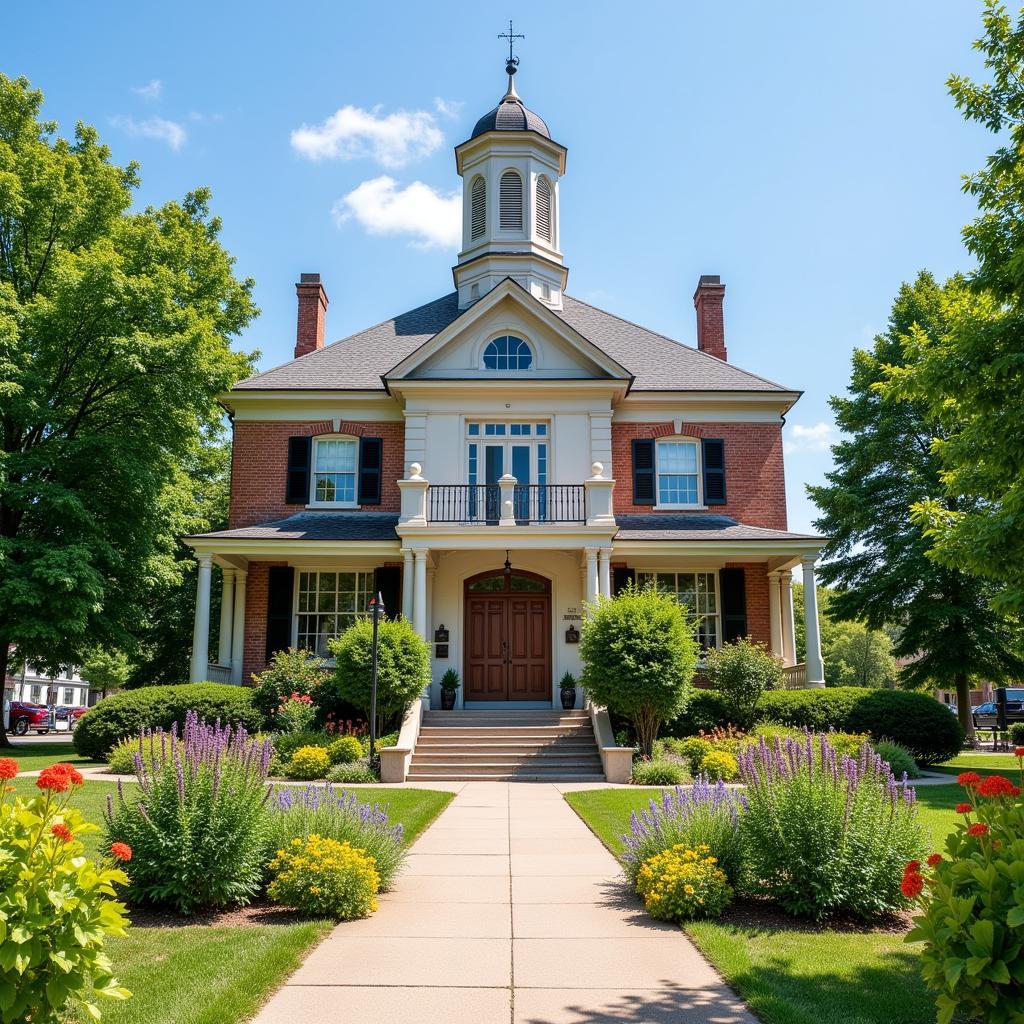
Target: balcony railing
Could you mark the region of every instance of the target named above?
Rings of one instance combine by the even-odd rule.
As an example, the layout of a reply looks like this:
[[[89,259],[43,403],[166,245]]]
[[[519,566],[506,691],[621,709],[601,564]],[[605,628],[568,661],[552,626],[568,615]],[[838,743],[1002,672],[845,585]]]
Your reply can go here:
[[[512,517],[517,525],[560,523],[582,523],[586,521],[585,490],[583,484],[516,484],[508,489],[512,505]],[[502,488],[499,484],[487,485],[430,485],[427,491],[427,521],[434,522],[487,525],[498,525],[502,517]]]
[[[807,684],[807,667],[805,662],[793,665],[783,667],[784,688],[788,689],[799,689],[806,688]]]

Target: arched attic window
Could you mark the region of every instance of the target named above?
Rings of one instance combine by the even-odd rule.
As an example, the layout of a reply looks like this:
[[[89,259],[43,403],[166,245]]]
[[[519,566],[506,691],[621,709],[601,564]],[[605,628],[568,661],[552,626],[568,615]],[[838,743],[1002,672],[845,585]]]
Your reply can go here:
[[[501,231],[523,231],[523,182],[519,174],[513,170],[508,170],[501,175],[499,186],[499,222]]]
[[[486,185],[484,177],[479,175],[474,178],[471,187],[471,240],[475,240],[484,236],[486,229]]]
[[[523,339],[512,336],[501,336],[490,341],[486,346],[483,353],[483,360],[484,368],[490,370],[527,370],[532,367],[533,355],[529,346]]]
[[[542,239],[550,243],[553,241],[552,228],[552,193],[551,184],[548,178],[542,175],[538,178],[536,188],[536,211],[537,233]]]

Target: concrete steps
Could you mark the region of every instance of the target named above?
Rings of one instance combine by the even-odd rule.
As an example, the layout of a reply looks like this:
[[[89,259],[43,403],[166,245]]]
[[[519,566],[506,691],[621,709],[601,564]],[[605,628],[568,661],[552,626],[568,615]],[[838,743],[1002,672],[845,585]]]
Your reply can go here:
[[[425,713],[408,775],[408,781],[502,781],[525,780],[548,781],[603,781],[604,773],[587,711],[510,710],[429,711]]]

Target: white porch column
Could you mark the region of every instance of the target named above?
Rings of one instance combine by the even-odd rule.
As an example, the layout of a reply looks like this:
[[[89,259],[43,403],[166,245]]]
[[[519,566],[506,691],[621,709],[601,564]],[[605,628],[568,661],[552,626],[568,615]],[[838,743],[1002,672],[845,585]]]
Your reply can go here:
[[[413,575],[413,568],[414,562],[412,549],[402,548],[403,562],[402,607],[402,616],[411,623],[413,615],[413,592],[414,588]]]
[[[222,567],[222,595],[220,615],[218,654],[217,663],[222,666],[230,665],[232,645],[233,606],[235,582],[235,570],[231,567]]]
[[[792,574],[790,570],[780,572],[782,647],[784,665],[796,665],[795,630],[795,622],[792,586]]]
[[[195,682],[204,681],[208,675],[209,653],[209,622],[211,588],[212,556],[204,553],[196,555],[198,565],[196,606],[195,610],[193,644],[190,668],[190,681]]]
[[[815,572],[816,556],[811,555],[802,557],[805,614],[807,683],[808,688],[824,688],[823,660],[821,655]]]
[[[245,630],[246,592],[247,570],[237,569],[235,576],[231,661],[231,681],[236,685],[241,685],[243,681],[243,673]]]
[[[426,568],[427,550],[415,550],[414,555],[413,610],[412,615],[413,627],[418,634],[425,639],[429,639],[427,635],[427,603]]]
[[[611,597],[610,551],[608,548],[601,548],[598,553],[599,561],[599,571],[598,582],[600,595],[604,597]]]
[[[770,636],[770,652],[778,657],[783,657],[782,630],[782,606],[780,586],[780,573],[776,571],[769,571],[768,577],[769,614]]]
[[[585,549],[586,563],[586,584],[584,597],[586,601],[591,602],[595,601],[599,595],[598,558],[598,548],[588,547]]]

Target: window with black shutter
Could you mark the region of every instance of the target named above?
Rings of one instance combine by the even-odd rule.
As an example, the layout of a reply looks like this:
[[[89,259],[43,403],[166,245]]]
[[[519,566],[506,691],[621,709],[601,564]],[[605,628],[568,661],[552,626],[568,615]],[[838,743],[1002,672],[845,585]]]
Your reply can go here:
[[[745,587],[745,571],[741,568],[722,568],[719,573],[723,628],[723,642],[727,643],[748,635]]]
[[[294,568],[287,566],[271,566],[268,571],[268,592],[265,660],[270,661],[275,653],[291,646],[292,638],[292,608],[294,589]]]
[[[396,620],[401,614],[401,606],[402,568],[397,566],[382,566],[375,569],[374,592],[374,598],[378,592],[382,599],[384,611],[387,618]]]
[[[382,456],[383,442],[380,438],[365,438],[360,438],[359,451],[359,504],[366,505],[378,505],[381,501]]]
[[[625,567],[615,567],[612,571],[612,595],[616,596],[634,582],[636,577],[635,570]]]
[[[719,505],[726,504],[726,488],[724,448],[725,443],[723,439],[703,439],[702,446],[704,485],[704,501],[706,505]]]
[[[653,439],[633,439],[632,444],[633,484],[633,503],[637,505],[655,505],[655,443]]]
[[[286,496],[285,500],[287,504],[307,504],[310,499],[310,475],[312,438],[307,436],[301,437],[297,436],[288,438],[288,458],[286,480]]]

